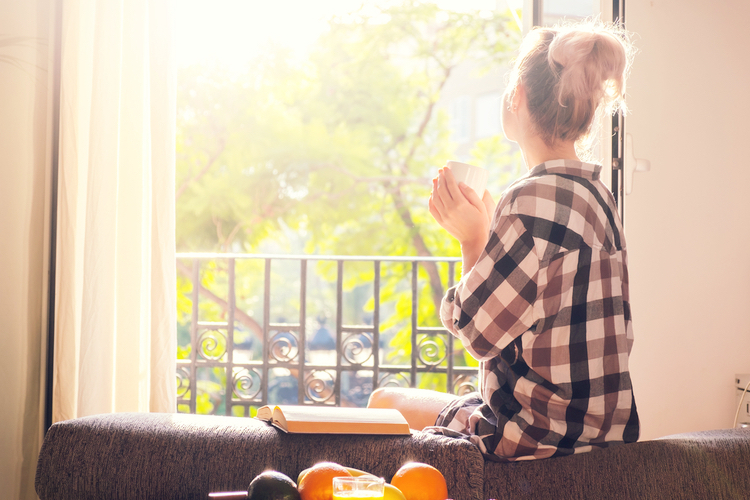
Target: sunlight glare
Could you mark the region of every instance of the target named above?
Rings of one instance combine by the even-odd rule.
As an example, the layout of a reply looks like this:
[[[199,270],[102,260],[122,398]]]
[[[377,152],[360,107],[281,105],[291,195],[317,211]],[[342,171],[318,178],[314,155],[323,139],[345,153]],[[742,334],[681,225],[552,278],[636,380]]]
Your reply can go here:
[[[279,0],[272,2],[265,0],[179,0],[177,11],[177,51],[178,65],[182,67],[192,64],[214,62],[229,65],[241,64],[260,54],[269,43],[288,47],[294,54],[303,55],[320,34],[326,30],[328,20],[334,15],[341,15],[355,11],[365,4],[377,3],[372,0]],[[455,10],[492,10],[498,8],[499,0],[437,0],[437,4],[444,8]]]

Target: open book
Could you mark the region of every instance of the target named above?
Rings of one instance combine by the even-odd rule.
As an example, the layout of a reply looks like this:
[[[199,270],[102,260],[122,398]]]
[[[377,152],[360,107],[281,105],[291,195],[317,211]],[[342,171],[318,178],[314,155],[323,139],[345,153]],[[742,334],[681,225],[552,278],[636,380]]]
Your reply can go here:
[[[290,433],[364,434],[376,434],[409,435],[410,431],[407,421],[399,411],[394,409],[300,405],[287,405],[273,406],[269,405],[259,408],[256,418],[267,421],[283,431]]]

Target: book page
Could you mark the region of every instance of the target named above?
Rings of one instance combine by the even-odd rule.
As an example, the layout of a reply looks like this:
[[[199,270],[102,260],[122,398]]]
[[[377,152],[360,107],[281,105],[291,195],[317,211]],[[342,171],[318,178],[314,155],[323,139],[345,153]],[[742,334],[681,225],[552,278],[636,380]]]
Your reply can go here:
[[[394,409],[348,408],[344,407],[295,405],[279,405],[274,408],[272,423],[283,430],[292,433],[313,433],[362,434],[410,434],[408,423],[400,412]],[[269,420],[271,411],[269,407],[268,411],[258,411],[258,418]]]

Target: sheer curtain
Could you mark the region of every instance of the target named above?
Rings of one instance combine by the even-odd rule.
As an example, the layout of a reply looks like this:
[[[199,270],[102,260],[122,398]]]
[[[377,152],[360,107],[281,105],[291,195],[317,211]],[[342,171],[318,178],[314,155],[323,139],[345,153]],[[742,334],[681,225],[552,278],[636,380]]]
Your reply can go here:
[[[174,246],[175,67],[171,58],[174,2],[166,0],[67,0],[63,2],[62,39],[59,183],[58,195],[57,266],[53,387],[53,422],[98,413],[129,411],[175,411],[175,255]]]

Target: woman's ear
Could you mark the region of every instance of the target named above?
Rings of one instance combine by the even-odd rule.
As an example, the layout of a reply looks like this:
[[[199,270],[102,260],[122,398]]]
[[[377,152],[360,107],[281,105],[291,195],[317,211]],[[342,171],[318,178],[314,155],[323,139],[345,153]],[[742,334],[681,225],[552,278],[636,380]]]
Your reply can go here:
[[[526,100],[526,96],[525,87],[519,82],[516,86],[514,91],[511,97],[510,107],[510,111],[515,114],[517,113],[520,106],[524,104]]]

